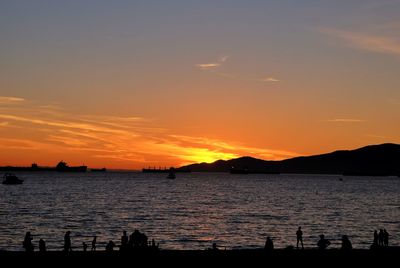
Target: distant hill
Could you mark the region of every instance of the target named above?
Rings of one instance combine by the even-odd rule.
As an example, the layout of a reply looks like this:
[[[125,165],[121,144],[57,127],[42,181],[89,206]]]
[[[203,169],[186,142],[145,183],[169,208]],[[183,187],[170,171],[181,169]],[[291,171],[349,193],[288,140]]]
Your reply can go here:
[[[319,155],[299,157],[278,161],[268,161],[250,157],[244,157],[228,160],[219,160],[212,163],[204,163],[188,165],[180,168],[185,169],[190,169],[194,172],[229,172],[233,166],[236,169],[245,169],[251,171],[251,173],[265,173],[274,172],[287,173],[320,174],[368,175],[400,175],[400,145],[396,144],[382,144],[380,145],[372,145],[353,150],[342,150]]]

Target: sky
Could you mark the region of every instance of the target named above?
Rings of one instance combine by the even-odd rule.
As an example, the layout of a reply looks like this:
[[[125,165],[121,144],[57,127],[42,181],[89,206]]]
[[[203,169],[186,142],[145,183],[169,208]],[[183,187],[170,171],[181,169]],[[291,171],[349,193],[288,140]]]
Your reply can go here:
[[[0,0],[0,165],[29,165],[34,162],[43,166],[53,166],[62,159],[72,165],[124,169],[138,169],[151,166],[164,167],[248,156],[271,160],[324,153],[342,149],[353,149],[371,144],[400,143],[400,0],[341,0],[217,1],[213,0],[125,1]]]

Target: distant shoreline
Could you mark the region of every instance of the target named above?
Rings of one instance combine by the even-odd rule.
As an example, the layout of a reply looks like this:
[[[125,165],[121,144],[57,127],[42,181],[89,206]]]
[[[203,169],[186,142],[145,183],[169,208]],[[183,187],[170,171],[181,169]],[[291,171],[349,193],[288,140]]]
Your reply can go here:
[[[288,175],[305,175],[316,176],[320,175],[324,176],[347,177],[400,177],[399,175],[391,174],[348,174],[326,173],[297,173],[293,172],[293,173],[288,172],[282,173],[264,173],[260,172],[260,173],[255,172],[247,174],[233,174],[229,172],[223,171],[194,171],[190,174],[230,174],[234,177],[244,176],[261,175],[281,176]],[[105,172],[94,172],[90,171],[84,172],[64,172],[68,174],[85,173],[89,174],[120,173],[130,173],[151,174],[164,174],[164,172],[144,172],[141,170],[119,169],[109,169]],[[0,167],[0,172],[12,172],[33,173],[44,172],[55,173],[59,173],[55,170],[35,170],[37,171],[18,169],[19,170],[1,169],[4,167]],[[182,175],[177,175],[177,178],[184,176],[186,172],[182,172]]]
[[[278,161],[272,161],[259,159],[247,156],[228,160],[220,160],[210,163],[198,163],[175,168],[144,168],[140,170],[144,173],[169,173],[171,170],[177,173],[202,172],[216,172],[238,174],[242,175],[255,174],[307,174],[357,176],[396,176],[400,177],[400,166],[398,160],[400,157],[400,144],[381,144],[379,145],[372,145],[353,150],[344,150],[318,155],[297,157]],[[0,166],[0,171],[6,172],[25,171],[29,172],[46,171],[73,172],[104,172],[108,171],[131,172],[141,172],[138,170],[129,170],[98,168],[88,168],[84,166],[69,167],[65,162],[61,161],[56,167],[40,167],[35,163],[30,167]]]

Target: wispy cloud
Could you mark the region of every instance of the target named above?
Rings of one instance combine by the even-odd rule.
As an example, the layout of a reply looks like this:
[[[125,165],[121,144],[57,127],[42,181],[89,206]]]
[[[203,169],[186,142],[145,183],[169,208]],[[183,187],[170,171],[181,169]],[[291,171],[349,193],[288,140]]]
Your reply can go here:
[[[0,119],[5,120],[0,123],[1,130],[0,135],[0,148],[20,150],[37,150],[38,154],[57,155],[62,151],[65,156],[73,156],[77,154],[84,158],[86,163],[109,160],[110,165],[121,165],[125,167],[142,167],[146,165],[163,165],[163,163],[178,165],[187,164],[195,162],[212,162],[219,159],[229,159],[245,155],[268,159],[280,159],[297,156],[292,152],[265,149],[248,146],[235,142],[202,137],[179,135],[168,129],[163,127],[154,119],[149,119],[138,116],[84,115],[71,114],[59,107],[54,111],[44,112],[51,108],[47,106],[36,106],[32,103],[28,103],[19,109],[12,107],[0,107]],[[16,133],[15,128],[23,128],[23,132]],[[35,158],[27,161],[35,161]]]
[[[89,124],[78,121],[67,121],[69,120],[61,121],[38,118],[34,118],[26,116],[19,116],[4,114],[0,114],[0,118],[28,123],[40,125],[45,125],[53,127],[69,128],[76,129],[85,130],[89,130],[95,132],[102,132],[120,134],[126,133],[125,131],[108,127],[101,126],[101,122],[97,124]]]
[[[202,64],[196,64],[196,66],[203,70],[213,69],[220,66],[222,64],[216,63],[206,63]]]
[[[203,71],[207,71],[208,72],[225,78],[234,79],[250,82],[259,82],[274,83],[281,82],[281,80],[275,77],[271,76],[260,78],[260,76],[256,75],[245,75],[247,74],[234,75],[230,73],[220,71],[225,64],[230,58],[230,56],[222,56],[217,59],[217,60],[213,62],[196,64],[195,66],[201,70]]]
[[[24,102],[26,100],[23,98],[17,97],[1,96],[0,97],[0,104],[18,103]]]
[[[212,70],[222,66],[229,58],[229,56],[220,56],[217,61],[213,62],[205,63],[196,64],[195,66],[201,69],[202,70]]]
[[[324,122],[343,123],[361,123],[366,122],[366,120],[354,118],[336,118],[335,119],[321,120]]]
[[[0,137],[0,148],[7,149],[11,149],[30,150],[34,150],[43,149],[42,143],[30,140],[26,140],[13,138],[6,138]]]
[[[278,79],[273,77],[267,77],[263,78],[259,81],[266,82],[278,82],[282,81]]]
[[[357,49],[378,53],[382,53],[400,56],[400,39],[392,36],[388,36],[372,34],[361,32],[352,31],[335,29],[336,28],[320,27],[320,32],[340,39],[344,41],[347,46]]]

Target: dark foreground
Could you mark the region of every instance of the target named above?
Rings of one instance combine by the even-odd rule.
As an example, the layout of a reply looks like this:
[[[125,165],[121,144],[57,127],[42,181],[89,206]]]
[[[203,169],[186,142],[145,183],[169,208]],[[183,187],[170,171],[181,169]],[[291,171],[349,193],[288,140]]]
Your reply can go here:
[[[281,265],[292,265],[306,267],[342,266],[347,267],[373,266],[380,267],[383,265],[396,264],[395,266],[400,263],[400,247],[391,247],[389,248],[373,250],[353,250],[345,252],[333,249],[323,251],[310,249],[302,250],[297,250],[279,249],[268,252],[263,250],[224,250],[214,251],[210,250],[196,251],[177,251],[171,250],[149,251],[136,251],[123,254],[117,251],[113,252],[98,251],[94,252],[85,252],[79,251],[68,253],[52,251],[44,253],[36,252],[32,253],[18,252],[0,252],[0,263],[9,263],[13,266],[20,265],[57,267],[61,265],[73,266],[77,265],[104,266],[116,267],[123,264],[127,264],[132,267],[145,265],[151,267],[155,266],[168,267],[215,267],[215,265],[238,267],[238,265],[245,267],[281,267]]]

